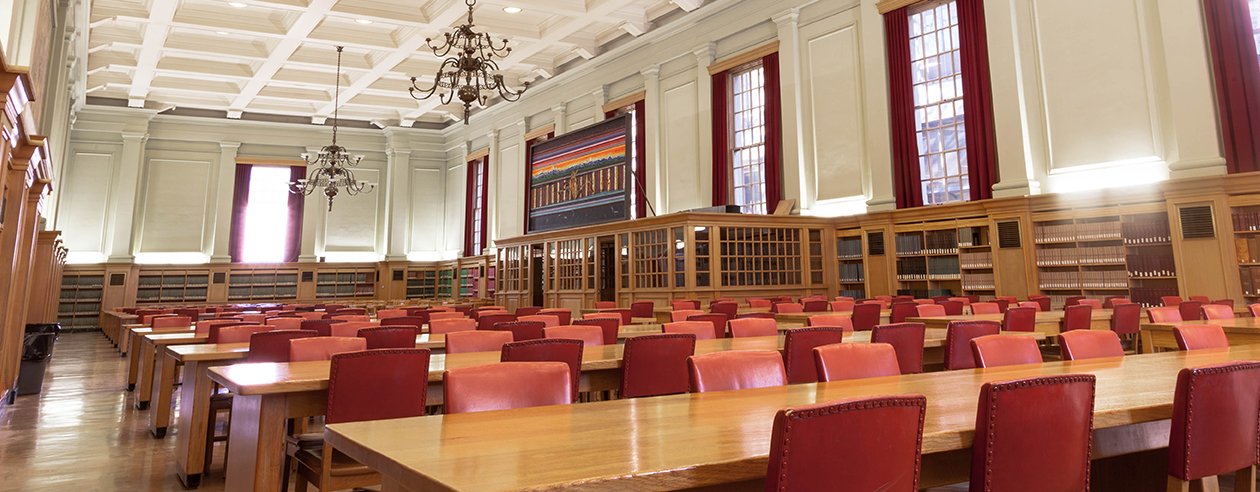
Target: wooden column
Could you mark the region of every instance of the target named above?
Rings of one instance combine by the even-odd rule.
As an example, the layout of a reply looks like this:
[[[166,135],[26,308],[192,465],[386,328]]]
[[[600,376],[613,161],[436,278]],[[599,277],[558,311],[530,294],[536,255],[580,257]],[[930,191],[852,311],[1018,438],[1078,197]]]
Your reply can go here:
[[[59,305],[61,272],[58,256],[61,248],[60,231],[39,231],[37,237],[30,279],[30,291],[27,307],[26,323],[52,323],[57,321],[57,309]]]

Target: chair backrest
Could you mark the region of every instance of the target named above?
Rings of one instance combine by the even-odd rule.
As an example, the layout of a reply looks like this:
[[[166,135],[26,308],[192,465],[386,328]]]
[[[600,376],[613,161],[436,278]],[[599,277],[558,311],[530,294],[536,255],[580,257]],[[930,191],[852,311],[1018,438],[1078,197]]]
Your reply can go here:
[[[1187,300],[1178,305],[1178,310],[1183,321],[1197,321],[1201,319],[1201,308],[1203,304],[1202,302],[1193,300]]]
[[[1108,296],[1104,298],[1103,305],[1103,309],[1113,309],[1116,305],[1130,303],[1131,301],[1127,297],[1121,296]]]
[[[290,339],[307,338],[316,337],[316,332],[309,330],[276,330],[278,331],[256,332],[251,335],[249,341],[249,355],[247,359],[249,363],[280,362],[289,362]]]
[[[375,322],[346,322],[331,325],[331,336],[336,337],[357,337],[359,329],[366,328],[377,327],[380,325]]]
[[[1182,369],[1178,375],[1175,391],[1168,452],[1169,457],[1168,474],[1183,480],[1192,480],[1233,472],[1257,464],[1257,423],[1260,419],[1260,362],[1246,361],[1203,367]]]
[[[319,320],[323,318],[324,314],[323,312],[308,311],[310,312],[303,312],[297,313],[301,318],[305,320]]]
[[[329,360],[333,354],[366,350],[366,340],[358,337],[315,337],[313,338],[300,338],[290,340],[290,349],[289,358],[290,362],[296,362]]]
[[[732,338],[778,336],[778,330],[777,323],[775,320],[762,318],[747,318],[743,319],[730,320],[730,333]]]
[[[574,402],[578,399],[578,384],[582,362],[583,344],[581,340],[553,338],[511,342],[504,344],[501,351],[501,362],[562,362],[567,364],[571,372],[571,394]]]
[[[517,320],[516,316],[512,314],[502,313],[503,314],[497,313],[493,314],[481,314],[477,320],[477,330],[489,330],[493,329],[494,325],[498,323],[513,322]]]
[[[697,315],[702,315],[707,313],[701,310],[684,309],[686,310],[675,310],[671,312],[671,321],[676,322],[682,321],[686,321],[690,316]]]
[[[1174,335],[1180,350],[1194,350],[1216,348],[1229,348],[1229,341],[1220,325],[1182,325],[1174,327]]]
[[[632,317],[629,309],[606,309],[601,311],[597,314],[609,315],[610,314],[615,314],[619,316],[621,325],[628,325],[632,324]]]
[[[443,413],[449,414],[512,409],[540,406],[568,404],[573,402],[571,373],[567,365],[560,362],[510,362],[445,370],[443,377]]]
[[[1024,302],[1019,302],[1017,307],[1028,307],[1033,308],[1039,312],[1042,312],[1040,303],[1035,302],[1031,301],[1026,301]]]
[[[301,323],[305,321],[303,318],[297,317],[272,317],[274,318],[269,318],[264,322],[268,325],[273,326],[278,330],[296,330],[301,328]]]
[[[989,335],[975,338],[970,341],[976,367],[985,368],[1025,364],[1038,364],[1044,362],[1034,337],[1023,335]]]
[[[748,302],[750,308],[770,308],[772,305],[772,301],[765,299],[750,299],[746,302]]]
[[[248,343],[254,333],[270,331],[279,331],[276,327],[268,325],[237,325],[233,326],[220,327],[217,343],[221,344]]]
[[[803,301],[802,306],[803,312],[825,312],[829,310],[831,304],[826,300],[816,300]]]
[[[933,305],[937,302],[931,299],[915,299],[914,302],[919,305]]]
[[[429,323],[428,316],[401,316],[403,317],[398,317],[383,319],[379,320],[379,326],[400,326],[405,325],[420,328]]]
[[[437,320],[446,319],[458,319],[467,318],[463,313],[455,312],[434,312],[429,314],[429,318],[430,322]]]
[[[852,311],[855,304],[854,300],[838,300],[830,302],[830,308],[832,312],[841,313],[848,313]]]
[[[1120,335],[1135,334],[1139,332],[1140,326],[1140,319],[1141,305],[1133,303],[1126,304],[1118,304],[1113,307],[1112,317],[1110,322],[1111,330]]]
[[[952,321],[947,325],[944,349],[944,366],[946,370],[972,369],[976,367],[970,344],[971,340],[980,336],[997,335],[1001,332],[1001,323],[993,320],[968,320],[966,321]]]
[[[937,302],[944,310],[946,316],[962,315],[964,310],[964,303],[960,301],[946,300],[946,301]]]
[[[606,343],[603,337],[602,328],[595,326],[553,326],[544,328],[544,336],[549,339],[556,338],[580,340],[584,346],[600,346]]]
[[[1162,296],[1161,301],[1162,305],[1166,307],[1176,307],[1180,305],[1183,301],[1181,297],[1177,296]]]
[[[998,306],[999,312],[1004,313],[1010,308],[1012,303],[1008,299],[996,298],[992,302]]]
[[[1065,299],[1065,306],[1073,306],[1078,304],[1082,300],[1086,298],[1083,296],[1070,296]]]
[[[663,325],[663,333],[685,333],[695,335],[697,340],[711,340],[716,338],[712,324],[708,322],[694,321],[683,321],[677,322],[667,323]]]
[[[775,313],[765,312],[751,312],[749,313],[741,313],[736,315],[735,319],[757,318],[774,319],[776,318]]]
[[[431,335],[442,334],[465,331],[471,331],[476,330],[476,321],[466,318],[460,318],[456,319],[439,319],[431,320],[429,324],[429,332]]]
[[[708,314],[700,314],[687,317],[686,321],[697,321],[710,323],[713,327],[715,338],[723,338],[727,337],[727,316],[720,313],[712,313]]]
[[[1065,332],[1077,330],[1087,330],[1091,329],[1093,306],[1083,303],[1073,306],[1065,307],[1064,317],[1062,323],[1061,332]]]
[[[636,301],[631,304],[631,316],[641,318],[650,318],[655,316],[654,309],[654,302],[649,300],[645,300],[641,301]]]
[[[824,382],[894,376],[900,376],[901,372],[895,350],[891,345],[883,343],[841,343],[814,347],[813,354],[818,380]]]
[[[917,315],[920,317],[943,316],[947,315],[944,306],[935,304],[928,305],[928,304],[916,306]]]
[[[896,353],[901,374],[915,374],[923,372],[923,355],[924,349],[925,327],[924,323],[897,323],[899,324],[879,325],[874,328],[871,335],[870,343],[886,343],[893,346]]]
[[[536,315],[544,308],[540,307],[520,307],[515,310],[515,314],[518,318],[524,316],[531,316]]]
[[[376,310],[376,318],[383,321],[387,319],[404,317],[408,316],[406,309],[386,309],[382,310]]]
[[[188,308],[184,309],[174,309],[172,314],[179,316],[189,317],[191,321],[199,319],[202,312],[198,309],[193,309]]]
[[[689,386],[691,392],[703,392],[758,388],[787,385],[787,381],[782,357],[777,351],[759,350],[738,350],[734,351],[713,352],[688,358]]]
[[[199,321],[195,324],[195,332],[196,336],[208,336],[210,327],[215,325],[234,324],[242,322],[241,318],[217,318],[214,319]]]
[[[360,328],[356,336],[366,339],[366,346],[367,350],[380,349],[408,349],[415,348],[417,331],[414,326],[377,326],[373,327]]]
[[[150,327],[155,331],[167,331],[186,330],[192,326],[192,318],[185,316],[170,316],[166,317],[160,317],[152,319]],[[257,320],[260,323],[266,318]]]
[[[907,318],[918,316],[918,304],[908,303],[896,303],[891,306],[890,321],[892,324],[896,324],[905,322]]]
[[[252,326],[260,326],[260,324],[256,322],[250,322],[240,321],[242,322],[225,323],[217,324],[209,326],[207,334],[207,343],[215,344],[219,343],[220,334],[223,329],[235,326],[249,325]]]
[[[969,306],[973,301],[968,297],[950,297],[949,300],[954,301],[962,302],[964,306]],[[978,302],[977,300],[973,302]]]
[[[1208,320],[1229,319],[1235,319],[1235,314],[1233,309],[1231,306],[1211,304],[1206,304],[1201,307],[1203,318]]]
[[[688,392],[689,382],[687,359],[694,354],[696,335],[681,333],[667,333],[662,334],[631,337],[625,341],[622,360],[620,394],[624,398],[655,396]]]
[[[615,344],[619,341],[620,319],[604,318],[593,318],[589,319],[576,320],[572,322],[572,326],[596,326],[601,329],[603,338],[606,344]]]
[[[416,417],[425,415],[430,357],[430,350],[413,348],[374,350],[334,354],[330,364],[325,422],[329,424],[348,422]],[[376,328],[380,330],[387,330],[392,328]]]
[[[868,331],[872,329],[880,323],[882,304],[860,304],[854,306],[851,317],[851,320],[855,331]]]
[[[854,328],[851,316],[840,314],[830,314],[828,315],[816,315],[812,316],[807,319],[807,326],[812,327],[818,327],[822,326],[829,327],[840,327],[849,332],[854,331]]]
[[[1260,303],[1255,303],[1248,305],[1248,308],[1252,317],[1260,317]]]
[[[981,314],[1002,314],[997,304],[990,302],[981,302],[979,303],[974,303],[970,304],[972,314],[978,315]]]
[[[1041,312],[1049,312],[1051,309],[1051,300],[1048,296],[1040,295],[1029,296],[1029,301],[1038,303]]]
[[[1118,334],[1112,331],[1100,330],[1076,330],[1076,331],[1060,333],[1057,337],[1063,360],[1078,360],[1109,357],[1123,357],[1125,353]]]
[[[1206,304],[1210,302],[1210,298],[1207,296],[1203,296],[1189,296],[1187,300],[1193,301],[1197,301],[1201,303]]]
[[[1151,323],[1163,323],[1178,322],[1182,321],[1180,310],[1176,307],[1154,307],[1146,310]]]
[[[519,316],[517,321],[535,321],[542,322],[547,327],[554,327],[561,326],[559,316],[553,315],[543,315],[540,314],[536,315]]]
[[[335,315],[330,319],[339,320],[343,320],[349,322],[367,322],[371,321],[370,316],[364,315]]]
[[[1007,309],[1003,316],[1003,331],[1030,332],[1035,331],[1036,315],[1036,310],[1029,308],[1018,308],[1013,308]]]
[[[784,349],[782,355],[789,384],[817,382],[817,370],[814,362],[813,349],[820,346],[841,343],[846,330],[839,327],[811,327],[787,330],[785,334]]]
[[[774,421],[765,489],[769,491],[813,490],[822,484],[843,485],[848,490],[890,490],[917,491],[926,400],[922,395],[896,395],[837,401],[780,410]],[[833,440],[837,436],[845,436],[844,446],[837,446]],[[862,432],[858,429],[875,429],[879,432]]]
[[[615,309],[617,306],[616,302],[608,301],[598,301],[594,304],[596,309]]]
[[[508,331],[474,330],[468,331],[448,332],[445,336],[445,354],[452,354],[478,352],[500,351],[503,345],[513,341],[513,333]]]
[[[558,320],[558,326],[565,326],[571,324],[572,316],[572,311],[565,308],[549,308],[539,311],[538,315],[550,315],[557,316]]]
[[[1086,305],[1091,307],[1095,309],[1102,309],[1102,301],[1095,299],[1083,299],[1078,302],[1077,306],[1078,305]]]
[[[710,308],[710,311],[715,314],[722,314],[726,315],[728,320],[734,318],[738,312],[739,307],[736,302],[723,301],[712,304]]]
[[[268,315],[264,314],[243,314],[240,317],[243,319],[241,320],[261,323],[265,321]]]
[[[976,432],[972,458],[971,479],[973,484],[984,484],[983,490],[1088,490],[1090,462],[1095,376],[1088,374],[1043,377],[1013,381],[985,383],[981,389],[975,427]]]
[[[334,310],[330,308],[325,308],[328,310],[335,316],[344,315],[367,315],[366,309],[362,308],[341,308]]]
[[[687,299],[676,299],[670,301],[672,310],[700,310],[701,306],[699,300]]]
[[[544,338],[544,329],[546,326],[542,321],[510,321],[506,322],[495,323],[492,328],[495,331],[509,331],[513,333],[514,340],[517,342],[540,339]]]
[[[1213,301],[1209,304],[1220,305],[1224,305],[1233,308],[1235,302],[1234,299],[1218,299]]]

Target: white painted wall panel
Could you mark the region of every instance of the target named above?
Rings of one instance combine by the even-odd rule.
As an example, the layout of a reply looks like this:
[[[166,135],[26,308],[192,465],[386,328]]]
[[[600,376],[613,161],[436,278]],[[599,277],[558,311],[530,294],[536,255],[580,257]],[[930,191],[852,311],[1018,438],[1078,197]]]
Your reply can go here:
[[[140,225],[142,237],[139,252],[202,252],[207,199],[210,187],[210,161],[150,159],[147,167],[146,184],[144,191],[144,223]]]
[[[857,26],[850,25],[807,40],[805,69],[806,119],[812,119],[811,147],[807,149],[807,163],[812,161],[814,165],[817,201],[822,201],[863,195],[862,164],[865,160],[863,146],[863,134],[860,79],[861,75]]]
[[[499,215],[497,223],[497,231],[494,231],[493,238],[509,238],[524,235],[523,192],[525,184],[524,165],[524,158],[519,145],[512,145],[501,148],[499,165],[495,166],[499,172],[498,194],[496,211]]]
[[[78,152],[73,154],[63,184],[57,228],[63,231],[66,247],[74,253],[93,252],[104,253],[104,246],[106,226],[106,217],[114,165],[114,154]]]
[[[705,206],[709,197],[701,197],[698,192],[699,140],[698,104],[696,84],[694,80],[665,91],[662,98],[662,133],[664,161],[663,170],[666,177],[665,183],[667,204],[656,204],[661,213],[669,213]]]
[[[370,252],[375,251],[377,232],[379,202],[382,192],[379,188],[371,193],[352,196],[342,193],[335,199],[332,212],[324,211],[326,216],[324,252]],[[375,183],[382,182],[379,169],[354,169],[356,179]]]
[[[413,168],[411,175],[411,252],[434,252],[439,250],[442,237],[443,219],[445,208],[445,185],[441,179],[442,173],[440,169]]]
[[[445,199],[444,235],[443,251],[462,254],[464,235],[465,200],[466,190],[466,172],[467,166],[457,160],[454,166],[447,168],[445,186],[446,194]],[[493,238],[495,233],[489,232],[488,237]]]

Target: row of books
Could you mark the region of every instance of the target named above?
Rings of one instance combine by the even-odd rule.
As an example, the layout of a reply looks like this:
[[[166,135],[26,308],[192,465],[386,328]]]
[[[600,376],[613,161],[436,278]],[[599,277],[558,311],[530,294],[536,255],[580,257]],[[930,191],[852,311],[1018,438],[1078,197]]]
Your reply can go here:
[[[187,298],[192,299],[204,299],[207,295],[207,288],[188,288],[178,287],[176,288],[159,288],[137,289],[137,301],[176,300]]]
[[[1168,277],[1175,276],[1175,263],[1173,255],[1169,254],[1157,254],[1153,255],[1147,254],[1140,255],[1132,254],[1126,256],[1127,269],[1131,277],[1138,278],[1161,277]]]
[[[209,279],[209,275],[168,275],[164,276],[160,275],[141,275],[138,279],[138,286],[143,287],[180,286],[204,286],[208,285]]]
[[[963,227],[958,230],[958,246],[964,247],[984,246],[988,244],[987,238],[986,229],[981,227]]]
[[[924,235],[924,254],[952,254],[958,252],[959,243],[957,231],[953,230],[947,231],[927,231]]]
[[[1162,297],[1171,296],[1178,296],[1178,289],[1174,287],[1136,287],[1129,290],[1129,299],[1133,302],[1137,303],[1147,308],[1162,306]]]
[[[1235,212],[1231,215],[1232,219],[1234,231],[1260,231],[1260,212]]]
[[[1235,243],[1237,260],[1239,264],[1256,263],[1260,263],[1260,241],[1255,237],[1247,238],[1236,238]]]
[[[61,283],[62,287],[102,287],[104,277],[101,275],[81,275],[77,276],[73,275],[67,275],[62,278]]]
[[[100,303],[81,303],[62,303],[58,305],[58,314],[92,313],[100,312]]]
[[[960,271],[960,262],[958,257],[928,257],[928,275],[929,279],[955,279],[959,277]]]
[[[1136,222],[1124,223],[1123,230],[1124,241],[1126,245],[1133,245],[1167,243],[1171,242],[1171,233],[1168,221],[1147,221],[1145,222]]]
[[[964,252],[959,255],[960,264],[962,268],[993,268],[992,252],[984,251],[982,252]]]
[[[839,264],[839,281],[844,282],[860,282],[864,281],[864,265],[859,263],[854,264]]]
[[[861,259],[863,256],[863,252],[861,238],[843,238],[837,240],[837,257],[843,259]]]
[[[953,296],[951,289],[900,289],[896,292],[898,296],[912,296],[917,299],[928,299],[940,296]]]
[[[924,254],[923,237],[919,235],[915,234],[913,235],[899,235],[895,236],[895,250],[897,255],[917,255]]]
[[[1124,289],[1129,287],[1127,272],[1122,270],[1109,270],[1105,271],[1084,271],[1080,272],[1080,279],[1081,287],[1085,289]]]
[[[855,299],[861,299],[865,298],[865,291],[860,289],[854,290],[842,290],[844,289],[838,291],[838,296],[845,297],[851,297]]]
[[[1121,246],[1107,246],[1103,247],[1057,248],[1040,249],[1036,250],[1036,261],[1038,266],[1063,266],[1105,264],[1119,264],[1125,262],[1125,248]]]
[[[1050,225],[1037,225],[1034,229],[1034,235],[1036,242],[1062,242],[1118,239],[1122,238],[1123,230],[1120,221],[1109,221],[1107,222],[1093,222],[1072,224]]]
[[[59,317],[58,322],[62,328],[80,328],[99,327],[99,316],[92,316],[90,317]]]
[[[98,288],[93,288],[89,289],[68,289],[60,291],[60,300],[73,300],[77,299],[82,300],[100,300],[102,293],[102,289]]]
[[[286,274],[277,274],[272,273],[268,274],[233,274],[229,276],[229,286],[246,285],[258,285],[287,284],[296,285],[298,282],[298,273]]]
[[[896,270],[898,279],[903,280],[924,280],[928,278],[927,259],[921,257],[919,258],[905,258],[897,260]]]
[[[1250,266],[1252,267],[1240,267],[1240,278],[1244,295],[1251,296],[1255,296],[1260,295],[1260,267]]]
[[[962,288],[965,290],[991,290],[995,289],[995,275],[991,273],[964,273],[961,278],[962,280]]]

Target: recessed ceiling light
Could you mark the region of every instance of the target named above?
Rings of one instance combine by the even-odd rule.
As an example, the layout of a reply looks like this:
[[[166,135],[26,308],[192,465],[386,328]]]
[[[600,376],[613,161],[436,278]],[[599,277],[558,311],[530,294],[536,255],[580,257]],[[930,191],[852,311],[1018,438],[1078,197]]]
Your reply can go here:
[[[358,24],[368,25],[373,23],[373,21],[366,19],[355,19],[355,22],[360,23]]]
[[[509,13],[518,13],[522,11],[522,9],[518,7],[505,7],[504,6],[503,11]]]
[[[226,31],[217,31],[216,33],[220,35],[229,35],[230,33]]]
[[[248,6],[247,4],[240,2],[228,2],[228,5],[237,8],[244,8]]]

